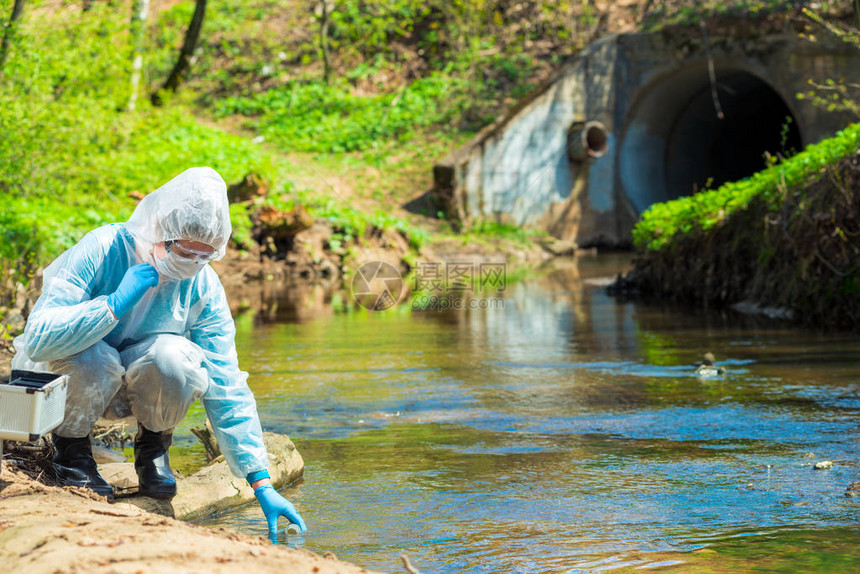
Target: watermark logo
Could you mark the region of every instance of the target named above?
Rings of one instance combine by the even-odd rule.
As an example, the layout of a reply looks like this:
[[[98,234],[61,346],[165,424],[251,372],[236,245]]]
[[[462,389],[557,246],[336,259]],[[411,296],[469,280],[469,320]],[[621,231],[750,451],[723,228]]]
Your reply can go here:
[[[437,261],[418,261],[411,287],[416,294],[412,301],[412,311],[435,311],[473,309],[504,309],[504,299],[499,295],[506,291],[506,262],[467,262],[449,261],[444,264]]]
[[[352,280],[352,293],[356,302],[364,308],[373,311],[384,311],[399,303],[408,288],[413,292],[411,307],[413,311],[436,311],[470,309],[504,309],[504,298],[500,295],[505,292],[507,279],[506,264],[494,262],[421,261],[417,263],[408,285],[395,266],[382,261],[371,261],[360,266]]]
[[[465,262],[449,261],[444,264],[438,261],[418,261],[412,285],[414,291],[446,292],[485,291],[500,293],[506,291],[506,262]]]
[[[372,311],[384,311],[396,305],[400,300],[404,287],[404,282],[399,270],[387,262],[379,261],[371,261],[360,266],[352,279],[352,291],[354,299],[360,306]]]
[[[485,297],[479,297],[462,294],[434,294],[422,293],[417,295],[413,298],[411,307],[413,311],[431,311],[493,309],[493,310],[504,309],[505,305],[505,298],[497,297],[493,298]]]

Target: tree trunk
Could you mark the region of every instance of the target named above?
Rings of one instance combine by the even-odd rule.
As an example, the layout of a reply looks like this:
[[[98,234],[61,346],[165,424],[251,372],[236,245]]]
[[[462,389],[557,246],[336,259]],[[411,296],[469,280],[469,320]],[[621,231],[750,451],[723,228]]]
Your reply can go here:
[[[0,44],[0,71],[4,66],[8,56],[9,44],[11,37],[14,32],[15,24],[22,17],[25,1],[26,0],[15,0],[10,18],[5,27],[2,40],[2,44]]]
[[[131,91],[128,106],[128,111],[133,112],[136,107],[136,103],[138,96],[140,79],[143,65],[143,47],[145,38],[146,22],[148,11],[149,0],[135,0],[132,10],[131,25],[131,29],[133,40],[133,54],[131,78]]]
[[[654,0],[646,0],[644,4],[641,9],[641,13],[639,15],[639,23],[642,24],[647,16],[649,11],[650,11]]]
[[[854,0],[853,5],[854,5],[855,25],[859,33],[860,31],[860,0]]]
[[[320,21],[319,39],[323,65],[324,82],[329,85],[330,79],[330,68],[328,46],[328,36],[329,14],[333,7],[329,3],[333,4],[333,0],[320,0],[320,6],[321,10]]]
[[[191,68],[193,56],[195,50],[198,42],[204,19],[207,0],[196,0],[196,6],[177,62],[172,70],[170,75],[162,87],[162,90],[176,92],[179,87],[185,80]],[[161,99],[157,91],[152,94],[151,98],[154,105],[161,105]]]

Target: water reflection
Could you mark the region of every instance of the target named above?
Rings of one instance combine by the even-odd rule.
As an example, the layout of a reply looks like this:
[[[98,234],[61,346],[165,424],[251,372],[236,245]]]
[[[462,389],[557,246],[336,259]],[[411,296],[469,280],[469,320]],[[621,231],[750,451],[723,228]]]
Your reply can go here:
[[[315,278],[310,280],[296,277],[293,278],[251,283],[230,289],[229,302],[233,315],[251,319],[255,326],[270,323],[304,323],[331,317],[341,305],[340,299],[343,295],[339,280],[331,278]]]
[[[768,564],[801,571],[809,553],[793,557],[802,530],[823,566],[857,564],[850,527],[857,524],[856,502],[841,495],[855,477],[860,344],[850,335],[818,334],[726,313],[709,314],[616,301],[603,294],[600,278],[614,275],[627,264],[625,257],[564,260],[505,290],[505,309],[412,312],[406,307],[375,314],[360,310],[336,290],[295,289],[285,301],[273,291],[259,297],[266,310],[239,314],[237,343],[243,367],[249,371],[265,428],[291,434],[307,462],[305,479],[284,492],[298,505],[310,527],[304,545],[379,570],[401,570],[398,555],[405,549],[416,567],[426,572],[563,572],[650,567],[728,571],[748,568],[768,548]],[[264,535],[266,527],[254,505],[206,521]],[[694,368],[707,349],[728,372],[718,379],[700,379]],[[813,471],[810,464],[822,459],[838,461],[831,471]]]

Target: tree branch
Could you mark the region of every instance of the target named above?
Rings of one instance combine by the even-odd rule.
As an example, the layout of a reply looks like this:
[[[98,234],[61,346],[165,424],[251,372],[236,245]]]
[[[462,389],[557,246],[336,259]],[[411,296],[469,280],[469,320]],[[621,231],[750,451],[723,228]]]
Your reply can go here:
[[[222,454],[214,434],[214,431],[208,418],[205,418],[205,427],[192,427],[191,430],[194,435],[198,437],[205,448],[207,460],[210,461],[214,460]]]
[[[405,553],[401,555],[401,559],[405,568],[409,574],[421,574],[411,563],[407,555]]]

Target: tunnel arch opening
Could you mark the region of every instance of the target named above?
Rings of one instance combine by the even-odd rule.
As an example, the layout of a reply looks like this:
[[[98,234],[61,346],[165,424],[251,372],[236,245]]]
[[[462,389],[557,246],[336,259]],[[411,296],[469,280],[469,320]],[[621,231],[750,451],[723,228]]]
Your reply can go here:
[[[803,140],[795,115],[780,94],[763,79],[747,71],[717,68],[717,95],[724,118],[719,117],[713,96],[707,68],[702,64],[654,83],[628,116],[620,150],[620,177],[625,194],[640,215],[651,204],[690,195],[706,188],[715,188],[726,182],[740,180],[764,168],[767,156],[786,155],[802,150]]]

